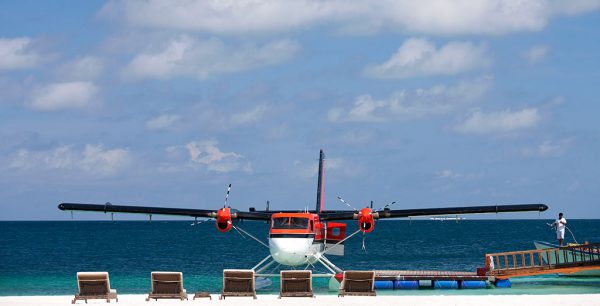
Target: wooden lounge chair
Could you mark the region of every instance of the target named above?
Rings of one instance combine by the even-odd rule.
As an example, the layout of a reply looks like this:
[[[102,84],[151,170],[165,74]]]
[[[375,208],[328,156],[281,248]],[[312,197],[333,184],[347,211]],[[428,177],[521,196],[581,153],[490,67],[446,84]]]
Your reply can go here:
[[[374,271],[345,271],[343,275],[343,279],[340,288],[338,296],[352,295],[355,296],[374,296],[376,295],[374,287],[375,277]]]
[[[115,289],[111,289],[110,286],[109,276],[108,272],[78,272],[77,275],[78,292],[72,301],[72,304],[75,304],[77,300],[85,300],[86,304],[88,299],[105,299],[109,304],[111,299],[115,299],[118,303],[117,292]]]
[[[280,297],[314,297],[312,286],[312,272],[309,270],[290,270],[286,271],[280,271]]]
[[[238,297],[245,296],[250,296],[256,299],[255,281],[254,274],[254,270],[235,270],[227,269],[223,271],[223,288],[219,299],[225,299],[225,297],[230,296]]]
[[[183,287],[183,276],[181,272],[151,272],[151,291],[145,301],[152,299],[158,300],[159,299],[176,299],[187,300],[188,298],[186,291]]]

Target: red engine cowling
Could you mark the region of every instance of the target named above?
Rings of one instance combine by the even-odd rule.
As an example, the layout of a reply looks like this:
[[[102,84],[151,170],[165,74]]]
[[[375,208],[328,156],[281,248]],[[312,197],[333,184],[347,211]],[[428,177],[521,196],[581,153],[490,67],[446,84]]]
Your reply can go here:
[[[216,222],[216,227],[219,232],[228,232],[232,227],[232,222],[231,213],[229,208],[222,208],[217,211]]]
[[[374,227],[374,218],[371,209],[367,207],[364,208],[359,211],[358,216],[358,222],[359,228],[362,232],[367,233],[373,231]]]

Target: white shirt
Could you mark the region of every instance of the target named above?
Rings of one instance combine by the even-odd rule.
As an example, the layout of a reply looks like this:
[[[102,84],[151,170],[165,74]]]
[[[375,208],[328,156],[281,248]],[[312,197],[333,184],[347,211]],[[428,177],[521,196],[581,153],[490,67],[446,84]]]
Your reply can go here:
[[[564,231],[567,222],[565,218],[564,217],[560,219],[558,219],[552,224],[555,225],[556,225],[556,230],[559,231]]]

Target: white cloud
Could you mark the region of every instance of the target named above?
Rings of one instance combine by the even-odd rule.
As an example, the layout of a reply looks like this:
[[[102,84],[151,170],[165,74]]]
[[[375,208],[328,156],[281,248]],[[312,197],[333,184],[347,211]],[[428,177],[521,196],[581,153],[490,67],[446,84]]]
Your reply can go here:
[[[83,153],[83,158],[80,163],[81,169],[91,173],[97,173],[103,175],[112,175],[129,162],[129,152],[125,149],[118,149],[106,150],[100,145],[95,146],[87,144]]]
[[[91,80],[95,79],[103,72],[104,68],[104,62],[100,58],[92,56],[86,56],[67,63],[58,69],[59,78],[66,80],[74,80],[78,81],[87,80]]]
[[[245,112],[236,113],[231,115],[229,120],[231,124],[236,125],[243,125],[255,123],[259,121],[264,115],[267,110],[267,108],[263,103]]]
[[[485,175],[482,173],[461,173],[454,171],[450,169],[442,169],[444,170],[435,171],[435,173],[434,174],[436,178],[446,182],[459,181],[457,180],[466,181],[473,180],[482,178]],[[449,186],[444,186],[447,187]]]
[[[299,45],[291,40],[280,40],[268,43],[260,47],[249,45],[234,47],[224,45],[221,41],[216,39],[204,40],[197,40],[189,36],[183,35],[167,42],[159,48],[152,48],[136,56],[127,66],[124,71],[125,76],[135,79],[146,78],[166,79],[178,76],[195,76],[201,79],[205,79],[216,75],[241,71],[263,66],[278,64],[293,57],[299,49]]]
[[[558,0],[554,1],[549,1],[550,7],[550,11],[554,14],[575,15],[588,12],[594,11],[600,9],[600,2],[596,0],[587,0],[567,1],[563,1]]]
[[[289,133],[289,128],[288,123],[285,122],[280,124],[272,126],[269,130],[268,132],[268,136],[273,140],[280,140],[285,138]]]
[[[405,41],[391,58],[381,64],[369,66],[365,70],[365,74],[372,77],[381,78],[404,78],[435,75],[454,75],[468,71],[479,69],[489,66],[491,61],[486,54],[484,44],[475,45],[469,42],[450,42],[438,48],[431,41],[424,39],[413,38]]]
[[[534,147],[530,147],[523,149],[523,155],[533,157],[553,157],[562,156],[571,146],[575,138],[565,138],[556,141],[546,140]]]
[[[129,23],[136,26],[162,28],[171,28],[185,30],[194,30],[218,33],[241,33],[264,32],[277,32],[297,28],[301,28],[331,16],[330,4],[310,1],[284,1],[189,1],[169,4],[159,1],[139,1],[128,2],[112,1],[103,7],[101,15],[124,19]]]
[[[424,89],[420,88],[415,90],[403,90],[396,92],[386,99],[380,100],[376,100],[370,95],[363,95],[358,97],[352,106],[348,109],[340,107],[334,108],[329,111],[328,116],[329,120],[335,122],[342,122],[346,121],[357,122],[373,122],[393,120],[414,119],[428,116],[445,114],[480,100],[491,88],[493,81],[492,77],[487,76],[469,81],[462,81],[453,86],[439,85]]]
[[[19,38],[0,38],[0,70],[20,69],[31,68],[35,66],[39,62],[40,58],[39,54],[32,50],[32,39],[25,37]]]
[[[448,169],[444,169],[444,170],[434,172],[437,178],[448,179],[453,179],[460,178],[462,175],[459,174],[454,172],[453,171]]]
[[[534,46],[527,50],[523,55],[523,56],[528,62],[532,63],[536,63],[542,61],[547,55],[550,51],[550,47],[546,45],[537,45],[539,46]]]
[[[29,106],[36,111],[54,111],[68,109],[81,109],[90,106],[93,102],[99,90],[93,83],[89,82],[76,81],[74,82],[53,83],[39,88],[33,93],[32,100]]]
[[[208,141],[204,141],[200,142],[194,141],[184,145],[189,155],[189,161],[193,164],[198,164],[206,167],[207,170],[220,173],[225,173],[237,171],[250,172],[252,171],[251,164],[242,155],[232,152],[222,152],[217,146],[217,142],[212,140]],[[172,152],[173,148],[170,149]]]
[[[165,114],[163,114],[151,119],[146,122],[146,128],[149,130],[161,130],[166,129],[170,127],[181,118],[177,115]]]
[[[126,149],[106,149],[101,145],[95,145],[87,144],[82,151],[73,150],[73,146],[65,145],[54,148],[49,150],[35,151],[24,149],[20,149],[10,163],[10,167],[24,171],[55,170],[75,170],[90,174],[105,176],[115,175],[130,163],[130,152]]]
[[[255,105],[248,109],[241,111],[232,113],[232,108],[224,109],[216,109],[211,105],[203,104],[199,104],[194,107],[199,110],[192,116],[193,121],[201,123],[202,126],[207,129],[218,130],[226,130],[242,126],[251,126],[260,122],[265,118],[270,109],[269,104],[261,104]]]
[[[486,113],[480,111],[476,111],[469,115],[466,120],[455,127],[455,130],[462,133],[484,134],[489,133],[503,133],[535,127],[541,120],[541,116],[536,108],[525,108],[517,111],[512,111],[509,109],[503,111]]]
[[[358,0],[282,0],[222,1],[203,0],[168,3],[159,0],[141,1],[114,1],[107,2],[99,15],[120,20],[137,27],[165,29],[188,30],[221,34],[244,35],[252,33],[276,33],[299,30],[326,24],[336,26],[341,32],[363,34],[386,30],[398,32],[419,33],[439,35],[490,34],[501,34],[522,31],[538,31],[545,27],[551,18],[563,15],[574,15],[594,11],[600,7],[599,1],[583,0],[566,1],[544,0],[499,0],[477,1],[464,0],[442,1],[382,0],[378,1]]]

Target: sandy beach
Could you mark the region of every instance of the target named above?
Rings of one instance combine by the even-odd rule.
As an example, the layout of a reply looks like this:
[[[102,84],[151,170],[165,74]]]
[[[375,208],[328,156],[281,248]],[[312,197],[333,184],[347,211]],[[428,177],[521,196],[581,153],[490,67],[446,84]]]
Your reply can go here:
[[[463,296],[388,296],[366,297],[345,297],[341,298],[331,295],[318,296],[314,298],[286,298],[278,299],[277,295],[259,295],[257,299],[247,298],[228,298],[224,300],[219,300],[217,295],[213,295],[211,300],[205,298],[194,300],[190,294],[190,301],[171,300],[145,301],[146,295],[120,295],[118,305],[137,306],[154,304],[169,305],[201,304],[220,305],[282,305],[291,306],[322,305],[367,305],[375,303],[379,306],[390,305],[423,305],[432,306],[436,305],[445,306],[453,305],[478,306],[502,306],[509,305],[513,306],[556,305],[566,306],[577,305],[600,305],[600,294],[576,294],[574,295],[511,295]],[[55,305],[71,305],[72,296],[5,296],[0,298],[0,305],[22,306]],[[87,304],[108,304],[102,300],[90,300]],[[76,303],[84,305],[84,300]],[[112,300],[111,304],[116,303]]]

